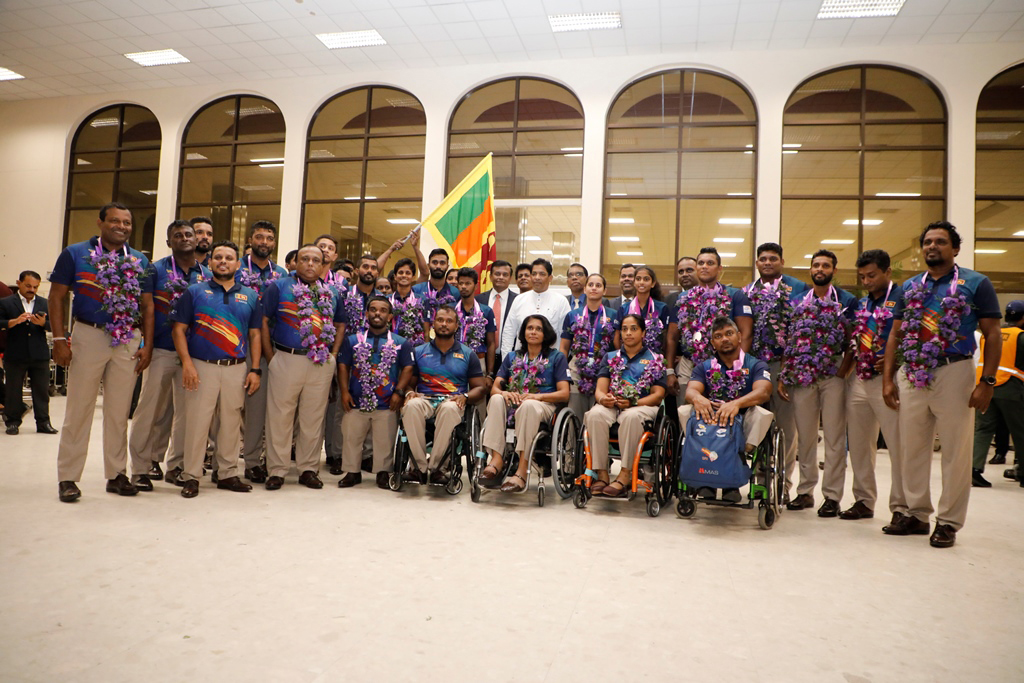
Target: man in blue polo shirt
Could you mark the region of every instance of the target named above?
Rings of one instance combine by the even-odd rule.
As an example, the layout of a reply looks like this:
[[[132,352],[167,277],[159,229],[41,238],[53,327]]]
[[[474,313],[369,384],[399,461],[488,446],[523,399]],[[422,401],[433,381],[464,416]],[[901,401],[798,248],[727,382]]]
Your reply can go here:
[[[402,404],[401,391],[411,383],[414,363],[413,345],[403,337],[389,332],[393,310],[390,301],[381,295],[370,298],[367,313],[368,329],[345,337],[338,359],[338,375],[341,392],[340,400],[344,414],[341,420],[341,432],[344,437],[342,464],[344,475],[337,485],[342,489],[361,483],[362,448],[368,433],[372,432],[373,469],[378,487],[386,489],[393,460],[393,446],[397,429],[397,414]],[[372,396],[364,391],[364,386],[373,386]]]
[[[189,221],[176,220],[167,227],[167,246],[171,248],[172,254],[153,263],[146,273],[147,285],[153,291],[154,311],[154,338],[151,364],[145,373],[138,404],[133,416],[129,447],[134,475],[131,481],[142,491],[152,490],[151,479],[160,480],[163,475],[160,464],[164,457],[174,427],[173,452],[168,463],[168,470],[181,474],[184,451],[183,389],[180,382],[174,381],[180,367],[171,334],[173,324],[169,317],[175,303],[190,285],[213,278],[210,270],[198,263],[196,256],[196,233]]]
[[[972,443],[975,407],[985,413],[992,398],[1002,345],[999,323],[1002,313],[991,281],[982,274],[956,265],[962,239],[954,226],[944,220],[927,225],[919,240],[927,270],[904,281],[904,303],[894,311],[895,321],[885,349],[883,396],[888,407],[898,410],[903,462],[902,479],[909,512],[882,530],[891,535],[928,534],[931,512],[930,480],[933,435],[937,432],[941,443],[942,491],[938,502],[935,528],[929,540],[932,547],[951,547],[965,521],[971,485]],[[985,342],[981,380],[976,382],[974,364],[970,361],[975,348],[974,332],[979,326]],[[955,322],[959,323],[948,339],[943,336],[944,327]],[[897,349],[901,350],[904,362],[897,381]],[[937,358],[930,358],[930,348],[939,347]]]
[[[446,250],[439,248],[435,248],[429,253],[428,262],[429,280],[413,285],[413,292],[417,298],[422,300],[427,321],[432,322],[434,314],[440,305],[448,305],[454,307],[459,299],[459,294],[455,287],[446,282],[446,276],[449,269],[449,257]]]
[[[426,419],[435,417],[432,465],[436,468],[429,474],[432,483],[443,484],[449,479],[439,463],[448,447],[452,433],[462,419],[467,402],[477,404],[487,392],[478,356],[468,347],[455,339],[458,322],[457,313],[451,305],[443,304],[436,309],[433,322],[434,339],[415,348],[414,356],[418,381],[416,391],[408,391],[402,414],[402,420],[414,461],[405,476],[408,480],[426,484],[429,470],[426,449]]]
[[[483,363],[486,377],[490,378],[496,371],[495,362],[496,346],[494,313],[490,307],[477,301],[475,295],[479,280],[479,274],[472,268],[464,267],[458,270],[457,285],[461,300],[456,308],[459,321],[459,328],[457,336],[460,342],[471,347]]]
[[[318,475],[324,430],[325,413],[338,350],[343,340],[345,324],[339,294],[319,279],[324,257],[321,249],[311,244],[299,249],[295,274],[277,279],[268,286],[263,295],[263,352],[270,360],[267,424],[267,460],[269,475],[265,485],[268,490],[280,489],[290,468],[290,457],[294,435],[296,467],[300,473],[299,483],[316,490],[323,487]],[[294,433],[298,409],[298,434]]]
[[[128,246],[133,226],[131,211],[121,204],[111,203],[100,209],[98,222],[99,235],[87,241],[71,245],[62,251],[50,276],[51,284],[48,303],[54,345],[53,356],[56,363],[69,368],[66,410],[58,454],[59,497],[62,502],[73,502],[82,495],[75,482],[80,480],[85,464],[96,402],[101,381],[104,388],[104,469],[108,492],[134,496],[138,491],[125,473],[127,462],[127,423],[136,377],[148,367],[152,352],[152,342],[154,326],[152,293],[143,275],[150,263],[142,253]],[[68,340],[63,312],[69,290],[75,293],[71,313],[75,321],[73,353]],[[108,311],[128,310],[127,314]]]
[[[174,324],[172,336],[177,354],[182,366],[182,384],[185,391],[185,448],[182,496],[190,499],[198,495],[208,436],[215,414],[218,421],[215,451],[218,475],[217,488],[246,493],[252,489],[236,475],[244,400],[258,389],[261,382],[259,366],[261,357],[260,328],[263,321],[256,291],[237,283],[234,276],[239,263],[237,245],[223,240],[212,245],[210,261],[214,279],[192,285],[178,300],[170,317]],[[248,370],[245,362],[251,354]]]

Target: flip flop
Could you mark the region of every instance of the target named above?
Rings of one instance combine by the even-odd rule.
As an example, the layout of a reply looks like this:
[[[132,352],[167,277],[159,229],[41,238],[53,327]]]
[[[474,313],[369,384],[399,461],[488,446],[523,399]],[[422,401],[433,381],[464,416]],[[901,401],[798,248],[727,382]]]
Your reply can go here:
[[[615,498],[624,496],[628,486],[617,480],[612,482],[603,488],[602,493],[605,497]],[[619,487],[613,490],[612,487]]]
[[[502,484],[499,490],[503,492],[512,493],[516,493],[524,491],[526,486],[525,480],[517,474],[513,474]],[[517,479],[521,484],[514,483],[512,479]]]

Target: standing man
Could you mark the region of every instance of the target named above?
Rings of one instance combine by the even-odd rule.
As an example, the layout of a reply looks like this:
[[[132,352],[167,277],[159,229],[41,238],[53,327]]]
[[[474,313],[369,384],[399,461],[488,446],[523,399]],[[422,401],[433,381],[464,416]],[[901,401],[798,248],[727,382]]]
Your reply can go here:
[[[502,336],[503,327],[511,309],[512,303],[517,295],[508,288],[512,277],[512,266],[508,261],[496,260],[490,265],[490,270],[492,289],[481,293],[476,296],[477,302],[492,309],[495,321],[495,339],[496,343],[495,368],[500,367],[502,357],[500,351],[500,343]]]
[[[168,462],[168,469],[175,479],[183,470],[184,446],[184,390],[177,379],[181,367],[172,336],[173,323],[170,315],[176,303],[190,286],[212,278],[212,273],[197,262],[197,238],[190,221],[176,220],[167,227],[167,246],[171,248],[172,254],[153,263],[145,275],[147,286],[153,291],[154,313],[154,331],[152,360],[144,375],[142,390],[133,419],[129,444],[134,484],[142,491],[152,490],[151,479],[161,480],[163,473],[160,467],[174,428],[173,453]]]
[[[397,416],[403,402],[401,391],[411,383],[414,364],[413,345],[400,335],[390,333],[392,310],[391,301],[381,296],[373,296],[369,302],[367,312],[367,329],[345,337],[338,359],[338,377],[341,390],[341,405],[344,412],[341,422],[341,431],[344,436],[342,467],[344,475],[337,485],[342,489],[362,483],[361,466],[364,440],[372,432],[374,470],[376,474],[376,485],[386,490],[393,461],[393,447],[397,430]],[[365,392],[363,387],[372,388],[372,392]]]
[[[296,274],[279,278],[269,285],[263,295],[263,352],[270,360],[268,365],[271,390],[268,394],[267,440],[268,490],[280,489],[290,468],[290,455],[294,435],[296,467],[300,473],[299,484],[319,490],[323,485],[318,473],[324,430],[325,411],[337,353],[343,339],[344,315],[338,294],[319,279],[323,258],[322,251],[313,244],[299,249]],[[294,434],[296,409],[298,412],[298,435]]]
[[[315,239],[313,243],[323,251],[324,265],[321,272],[321,277],[328,285],[336,288],[339,293],[343,292],[348,289],[348,284],[346,280],[332,269],[337,259],[339,245],[337,239],[329,234],[322,234]],[[287,269],[289,273],[293,270]]]
[[[196,242],[195,251],[196,258],[200,265],[209,269],[209,263],[211,247],[213,242],[213,228],[211,219],[203,216],[191,218],[189,222],[195,233],[195,238]]]
[[[363,254],[360,258],[356,273],[356,285],[340,296],[345,316],[344,320],[350,332],[354,332],[366,330],[366,312],[369,299],[374,296],[381,296],[375,287],[378,276],[378,263],[376,258],[369,254]]]
[[[970,489],[971,444],[975,408],[985,413],[989,408],[1002,349],[999,302],[990,280],[978,272],[956,265],[962,239],[954,226],[945,220],[932,223],[922,231],[919,242],[927,269],[903,282],[904,304],[895,310],[893,329],[886,345],[883,392],[886,404],[898,411],[904,464],[902,476],[909,513],[882,530],[891,535],[928,534],[931,513],[930,478],[933,436],[937,430],[941,447],[942,489],[936,512],[936,524],[929,543],[934,547],[951,547],[966,518]],[[974,330],[979,327],[986,343],[981,376],[977,382],[971,357],[975,349]],[[896,349],[900,350],[905,361],[896,382]]]
[[[996,375],[996,382],[989,411],[977,413],[974,440],[974,456],[972,485],[986,487],[992,486],[982,476],[985,461],[1000,419],[1004,421],[1013,440],[1016,457],[1016,468],[1008,470],[1020,482],[1021,464],[1024,460],[1024,301],[1016,300],[1008,302],[1005,312],[1006,326],[1001,329],[1002,351]],[[982,338],[982,353],[983,357],[985,342]]]
[[[20,273],[17,283],[17,293],[0,300],[0,329],[7,329],[7,345],[3,357],[3,365],[6,376],[4,414],[7,435],[18,434],[23,415],[22,385],[27,372],[30,381],[33,410],[37,433],[56,434],[56,430],[50,424],[48,395],[50,370],[49,366],[50,354],[45,332],[50,329],[47,301],[36,296],[41,279],[39,274],[29,269]]]
[[[531,265],[532,270],[531,281],[532,289],[525,294],[521,293],[515,300],[502,331],[501,346],[502,359],[515,348],[519,335],[519,329],[526,317],[532,314],[542,315],[550,322],[558,337],[561,333],[564,321],[569,312],[569,303],[565,297],[549,290],[553,271],[552,264],[544,258],[537,258]]]
[[[496,371],[494,361],[496,350],[495,329],[496,329],[494,313],[488,306],[480,304],[474,296],[479,280],[478,274],[473,268],[465,267],[458,270],[457,285],[461,298],[457,311],[459,322],[458,338],[460,342],[470,347],[483,363],[486,378],[490,378]]]
[[[620,265],[620,278],[619,282],[620,290],[620,296],[610,302],[611,307],[617,310],[621,310],[627,305],[630,300],[636,296],[634,281],[636,271],[636,267],[630,263]]]
[[[682,291],[670,294],[666,299],[665,303],[671,310],[677,306],[678,298],[697,285],[696,270],[696,259],[691,256],[683,256],[676,262],[676,271],[678,283]]]
[[[449,268],[449,255],[443,248],[435,248],[428,255],[428,270],[421,274],[421,282],[413,286],[413,293],[421,300],[424,307],[426,320],[432,322],[434,313],[440,305],[446,305],[454,307],[459,298],[458,292],[455,287],[447,283],[446,278]],[[425,279],[428,272],[430,279]]]
[[[860,284],[868,293],[859,301],[852,338],[855,352],[856,373],[848,385],[847,396],[848,443],[853,479],[854,504],[838,516],[843,519],[872,518],[876,499],[875,464],[880,427],[889,454],[891,473],[889,507],[894,523],[908,512],[902,481],[902,460],[898,413],[886,405],[882,397],[884,350],[893,325],[893,312],[903,301],[903,290],[891,280],[890,256],[884,250],[875,249],[863,252],[856,263]]]
[[[589,273],[586,267],[579,263],[574,263],[569,266],[566,274],[567,278],[567,284],[570,290],[570,294],[566,297],[570,305],[570,310],[574,310],[586,306],[585,286]]]
[[[532,290],[532,266],[528,263],[521,263],[516,266],[515,272],[515,276],[517,284],[518,294],[523,294]]]
[[[52,272],[48,305],[53,335],[55,363],[69,368],[66,413],[58,453],[59,498],[63,502],[73,502],[82,495],[78,486],[85,464],[96,402],[101,382],[104,389],[103,412],[103,442],[106,491],[123,495],[135,495],[138,491],[125,473],[127,462],[127,423],[136,377],[148,367],[151,358],[154,323],[152,294],[143,276],[150,263],[142,253],[127,246],[132,230],[132,214],[125,205],[112,203],[100,209],[97,225],[100,235],[65,248],[59,256]],[[69,290],[75,293],[71,314],[75,321],[73,352],[68,340],[63,312]]]
[[[183,498],[197,497],[210,428],[216,414],[215,456],[217,461],[217,488],[247,493],[253,488],[237,477],[237,468],[244,396],[256,392],[261,380],[260,362],[261,354],[260,331],[262,317],[258,298],[255,291],[238,283],[234,276],[239,264],[238,248],[233,242],[223,241],[214,244],[211,252],[212,278],[191,285],[178,299],[170,316],[173,323],[172,338],[182,369],[183,402],[176,409],[185,411]],[[252,356],[246,365],[246,355]]]

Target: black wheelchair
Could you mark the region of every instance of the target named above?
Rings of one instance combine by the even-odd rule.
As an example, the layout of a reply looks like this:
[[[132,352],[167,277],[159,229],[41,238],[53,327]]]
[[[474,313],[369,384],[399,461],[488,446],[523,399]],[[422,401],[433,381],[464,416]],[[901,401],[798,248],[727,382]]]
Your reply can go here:
[[[457,495],[463,488],[463,458],[471,481],[475,478],[476,454],[480,449],[480,424],[475,404],[466,403],[462,421],[456,426],[447,449],[439,461],[433,463],[433,467],[447,470],[449,474],[447,481],[443,483],[406,481],[404,476],[409,470],[413,459],[404,426],[400,420],[395,440],[393,468],[388,480],[388,485],[391,490],[397,492],[402,490],[406,483],[443,487],[448,494]],[[426,449],[433,462],[432,449],[435,421],[431,416],[426,423]],[[437,397],[436,402],[441,402],[445,398]]]

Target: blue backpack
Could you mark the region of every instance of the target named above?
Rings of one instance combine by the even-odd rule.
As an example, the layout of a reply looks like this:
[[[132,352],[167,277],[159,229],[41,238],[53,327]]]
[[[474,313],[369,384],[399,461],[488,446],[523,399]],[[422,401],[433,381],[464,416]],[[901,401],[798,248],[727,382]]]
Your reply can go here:
[[[704,422],[694,412],[687,423],[681,448],[679,479],[689,487],[739,488],[749,483],[751,471],[741,454],[745,449],[742,415],[737,416],[732,427],[722,427]]]

